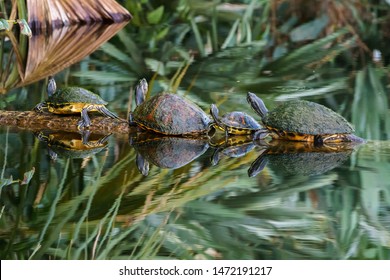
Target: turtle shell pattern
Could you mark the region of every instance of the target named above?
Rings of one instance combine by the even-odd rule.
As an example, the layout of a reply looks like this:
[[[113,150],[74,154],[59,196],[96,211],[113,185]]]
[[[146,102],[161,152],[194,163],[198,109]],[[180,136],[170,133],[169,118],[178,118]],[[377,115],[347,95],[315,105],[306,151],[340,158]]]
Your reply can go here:
[[[235,130],[239,130],[239,129],[251,131],[252,130],[257,130],[262,128],[251,116],[247,114],[242,112],[234,111],[223,115],[220,121],[227,126]]]
[[[135,122],[142,127],[159,133],[170,135],[200,134],[208,131],[211,120],[202,109],[193,103],[175,94],[161,93],[140,104],[134,111],[133,116]]]
[[[107,102],[103,100],[100,96],[92,92],[82,88],[76,87],[67,87],[62,89],[58,89],[55,93],[50,96],[47,101],[50,105],[57,105],[75,103],[91,104],[102,105],[107,105]]]
[[[262,120],[265,126],[271,130],[275,130],[280,133],[291,133],[291,137],[296,134],[307,135],[347,134],[352,133],[354,130],[347,120],[332,110],[322,105],[312,102],[301,100],[297,100],[284,103],[277,107],[273,110],[268,112],[266,116]]]

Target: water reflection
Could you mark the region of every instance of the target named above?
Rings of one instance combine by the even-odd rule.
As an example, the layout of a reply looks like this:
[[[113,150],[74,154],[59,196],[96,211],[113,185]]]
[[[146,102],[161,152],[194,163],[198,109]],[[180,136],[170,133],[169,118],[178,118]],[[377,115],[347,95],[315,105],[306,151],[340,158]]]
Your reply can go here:
[[[331,143],[324,145],[315,145],[314,143],[306,142],[280,141],[274,140],[268,143],[263,143],[259,142],[259,145],[264,147],[259,156],[252,164],[248,171],[248,175],[252,177],[256,176],[267,166],[273,169],[281,175],[303,175],[308,176],[321,174],[331,170],[340,165],[347,160],[356,147],[362,143],[353,142]]]
[[[106,148],[109,135],[102,136],[102,135],[91,134],[89,130],[85,130],[78,133],[73,132],[45,131],[40,131],[35,133],[35,136],[41,141],[47,144],[49,154],[52,160],[56,160],[58,156],[68,158],[85,158],[100,152]]]
[[[140,172],[145,176],[147,176],[149,172],[149,162],[160,168],[177,169],[191,162],[206,152],[209,147],[208,140],[200,138],[198,139],[179,137],[170,137],[148,132],[142,132],[135,135],[130,135],[129,141],[131,146],[137,150],[137,166]]]
[[[4,159],[0,203],[3,210],[0,219],[1,234],[0,243],[2,258],[64,259],[117,258],[128,256],[130,250],[134,252],[131,258],[154,258],[168,253],[174,258],[221,258],[225,259],[294,258],[314,259],[323,258],[387,258],[390,253],[388,228],[389,182],[390,143],[385,142],[370,142],[359,147],[327,148],[313,148],[309,154],[308,148],[273,143],[265,147],[259,143],[240,141],[225,142],[223,136],[216,142],[198,142],[184,138],[157,137],[141,133],[132,137],[130,146],[127,140],[115,134],[109,137],[90,135],[88,140],[76,132],[72,137],[55,132],[44,132],[44,144],[31,133],[10,131],[0,133],[2,144],[0,158]],[[84,144],[102,142],[105,151],[88,155],[89,160],[59,156],[55,162],[47,159],[47,149],[50,139],[61,144],[73,142],[85,148]],[[268,163],[254,179],[247,176],[248,167],[260,155],[268,157]],[[313,165],[331,158],[334,164],[324,164],[320,173],[299,175],[297,166],[309,169],[303,162],[308,161]],[[139,173],[136,163],[136,153],[141,154],[155,166],[146,177]],[[290,163],[285,167],[290,173],[294,167],[297,176],[285,176],[280,162]],[[35,172],[24,174],[26,166],[35,166]],[[219,157],[218,165],[212,165],[212,156]],[[23,149],[15,149],[11,143],[18,143]],[[13,178],[30,178],[26,180],[9,180],[12,174]],[[302,162],[294,161],[293,152]],[[146,248],[157,248],[152,253]]]
[[[149,163],[161,168],[168,169],[176,169],[185,166],[204,154],[209,148],[213,150],[210,160],[212,166],[216,166],[220,161],[221,157],[234,158],[239,158],[244,156],[251,152],[255,147],[260,148],[260,154],[256,160],[252,163],[248,170],[248,177],[255,177],[267,166],[277,171],[279,175],[318,175],[329,171],[345,162],[360,143],[352,142],[333,143],[326,145],[316,145],[313,143],[304,142],[282,141],[273,140],[269,142],[262,140],[254,141],[250,135],[243,135],[229,136],[228,138],[215,136],[209,139],[205,138],[194,139],[190,138],[166,136],[150,132],[131,133],[129,140],[130,145],[137,151],[136,162],[137,167],[141,174],[145,176],[149,175]]]
[[[256,145],[250,135],[232,135],[227,138],[224,137],[219,139],[212,139],[212,145],[215,149],[211,158],[212,165],[214,166],[218,164],[222,157],[235,158],[239,158],[244,156],[254,149]]]

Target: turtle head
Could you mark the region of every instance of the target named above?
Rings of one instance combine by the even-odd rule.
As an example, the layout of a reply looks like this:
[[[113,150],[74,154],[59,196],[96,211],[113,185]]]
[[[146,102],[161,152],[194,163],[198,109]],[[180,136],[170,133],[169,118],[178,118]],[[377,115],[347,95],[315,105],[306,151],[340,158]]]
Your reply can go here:
[[[218,123],[219,114],[219,110],[215,104],[212,104],[210,107],[210,114],[216,123],[217,121]]]
[[[56,84],[55,80],[53,76],[49,76],[49,78],[47,86],[47,93],[49,97],[56,92]]]
[[[258,115],[260,115],[262,119],[263,118],[267,115],[268,111],[262,99],[255,95],[254,93],[248,92],[247,97],[247,101]]]
[[[268,159],[266,156],[266,150],[263,150],[258,158],[253,162],[248,170],[248,176],[250,177],[254,177],[258,175],[266,166],[268,163]]]
[[[145,101],[145,98],[148,91],[148,84],[145,78],[144,78],[140,80],[135,89],[135,96],[136,106],[138,106]]]
[[[219,118],[219,110],[215,104],[212,104],[210,107],[210,114],[212,117],[214,121],[214,124],[216,124],[221,127],[223,126],[223,125]]]

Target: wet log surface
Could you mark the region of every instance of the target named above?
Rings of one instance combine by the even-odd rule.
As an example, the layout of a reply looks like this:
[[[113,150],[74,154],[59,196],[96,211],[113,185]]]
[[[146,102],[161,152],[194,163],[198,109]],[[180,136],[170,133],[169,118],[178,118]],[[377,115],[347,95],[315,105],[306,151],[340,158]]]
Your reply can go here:
[[[0,111],[0,126],[4,126],[15,127],[35,131],[48,129],[49,130],[57,130],[73,132],[78,132],[77,125],[80,119],[80,115],[56,115],[48,113],[40,113],[33,111]],[[118,134],[127,134],[133,131],[137,131],[135,127],[129,127],[127,121],[123,119],[111,119],[100,115],[90,114],[91,122],[89,129],[91,133],[100,134],[107,134],[111,133]]]

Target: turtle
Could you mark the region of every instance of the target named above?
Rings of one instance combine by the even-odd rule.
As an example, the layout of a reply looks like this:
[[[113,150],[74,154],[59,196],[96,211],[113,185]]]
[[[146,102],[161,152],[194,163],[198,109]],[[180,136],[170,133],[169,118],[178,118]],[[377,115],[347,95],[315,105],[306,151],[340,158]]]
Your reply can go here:
[[[208,140],[201,138],[197,139],[193,138],[173,136],[152,133],[149,131],[145,131],[140,133],[130,135],[129,140],[130,145],[137,151],[136,162],[137,167],[141,174],[147,176],[149,172],[149,163],[150,163],[161,168],[170,169],[177,169],[191,162],[206,152],[209,147]]]
[[[211,163],[213,167],[218,164],[221,158],[221,156],[225,156],[231,158],[238,158],[243,156],[249,153],[256,145],[252,138],[248,135],[233,135],[229,137],[224,139],[217,139],[217,142],[213,136],[213,141],[209,141],[211,147],[215,148],[215,149],[211,157]]]
[[[118,116],[110,111],[104,106],[109,104],[98,95],[86,89],[78,87],[68,87],[57,89],[56,83],[54,77],[50,75],[47,87],[48,100],[38,104],[34,108],[35,111],[42,112],[46,110],[54,114],[77,114],[81,113],[81,118],[77,126],[79,130],[90,127],[91,122],[87,112],[97,111],[107,117],[115,119],[119,119]]]
[[[257,144],[258,147],[262,148],[260,154],[257,159],[253,162],[248,170],[248,177],[254,177],[260,173],[267,165],[280,176],[310,176],[322,174],[331,170],[339,166],[347,160],[359,144],[355,142],[348,142],[330,143],[330,145],[325,145],[319,146],[312,142],[299,142],[278,140],[274,140],[264,144]]]
[[[136,107],[134,111],[129,114],[129,125],[132,126],[137,125],[143,129],[167,135],[186,136],[190,137],[192,136],[207,135],[212,129],[212,121],[208,115],[198,106],[189,100],[172,93],[164,92],[160,93],[145,101],[145,97],[148,90],[148,84],[146,79],[141,79],[135,89],[135,93]]]
[[[58,156],[69,158],[86,158],[103,150],[104,150],[107,145],[107,139],[112,134],[104,135],[91,134],[89,130],[84,130],[80,132],[82,133],[55,131],[40,131],[35,133],[35,136],[41,141],[47,144],[50,157],[52,160],[56,160]]]
[[[227,138],[228,134],[239,135],[252,134],[256,134],[256,138],[259,138],[261,133],[266,131],[253,117],[244,112],[235,111],[224,114],[222,117],[219,117],[219,111],[216,105],[212,104],[210,107],[210,114],[214,121],[214,126],[220,130],[224,131]]]
[[[317,103],[303,100],[296,100],[283,103],[271,111],[268,111],[262,99],[248,91],[247,100],[257,114],[261,117],[263,125],[268,129],[272,138],[285,140],[313,142],[319,145],[332,142],[364,142],[363,138],[353,135],[354,130],[351,124],[342,116],[330,109]]]

